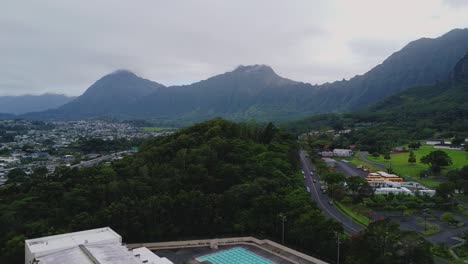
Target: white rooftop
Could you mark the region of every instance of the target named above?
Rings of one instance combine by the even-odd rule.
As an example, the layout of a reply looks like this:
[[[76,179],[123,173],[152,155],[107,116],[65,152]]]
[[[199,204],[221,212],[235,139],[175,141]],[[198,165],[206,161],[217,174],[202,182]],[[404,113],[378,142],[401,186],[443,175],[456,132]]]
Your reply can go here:
[[[105,228],[101,228],[58,235],[50,236],[34,239],[26,240],[25,242],[31,253],[37,253],[53,251],[57,249],[60,249],[78,246],[78,245],[83,244],[102,242],[108,242],[113,241],[121,243],[122,240],[120,235],[119,235],[110,228],[106,226]]]
[[[152,264],[173,264],[168,259],[159,257],[146,248],[140,248],[130,251],[123,245],[121,236],[108,227],[96,229],[32,239],[25,241],[25,264],[37,263],[34,261],[39,261],[40,264],[59,264],[63,263],[72,264],[93,264],[97,263],[104,264],[139,264],[143,263]]]

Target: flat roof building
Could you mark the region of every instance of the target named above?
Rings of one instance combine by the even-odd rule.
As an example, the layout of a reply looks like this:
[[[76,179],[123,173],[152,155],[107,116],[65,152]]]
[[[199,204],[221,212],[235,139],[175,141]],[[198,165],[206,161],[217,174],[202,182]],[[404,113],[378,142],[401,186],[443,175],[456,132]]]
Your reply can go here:
[[[403,182],[403,179],[397,175],[393,174],[390,174],[383,171],[380,171],[376,172],[372,172],[368,174],[367,178],[366,178],[368,182],[376,181],[379,182],[384,181],[399,182]]]
[[[33,239],[25,240],[25,264],[32,264],[36,263],[45,264],[57,264],[62,263],[75,264],[93,264],[97,263],[108,264],[139,264],[143,263],[152,264],[171,264],[173,263],[165,258],[161,258],[150,251],[143,248],[136,248],[131,252],[123,245],[121,236],[108,227],[95,229]]]

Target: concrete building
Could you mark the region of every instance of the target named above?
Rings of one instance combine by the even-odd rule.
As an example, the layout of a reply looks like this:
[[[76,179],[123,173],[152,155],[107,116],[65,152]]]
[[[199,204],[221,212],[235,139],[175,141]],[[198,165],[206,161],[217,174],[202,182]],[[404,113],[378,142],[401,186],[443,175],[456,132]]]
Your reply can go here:
[[[108,227],[77,232],[32,239],[25,241],[25,264],[57,264],[61,263],[74,264],[93,264],[97,263],[108,264],[137,264],[141,263],[154,264],[174,264],[166,258],[161,258],[145,248],[136,248],[130,251],[123,245],[121,236]]]
[[[462,150],[463,148],[463,146],[457,145],[449,144],[443,143],[445,144],[437,144],[433,145],[433,148],[440,149],[447,149],[458,150]]]
[[[334,156],[339,157],[350,157],[353,153],[354,152],[350,149],[334,149],[333,152]]]
[[[442,144],[444,143],[444,140],[442,139],[427,139],[426,142],[427,145],[431,145]]]
[[[387,194],[391,193],[398,194],[404,194],[413,195],[413,193],[408,189],[404,187],[394,188],[388,187],[386,188],[378,188],[375,190],[375,194]]]

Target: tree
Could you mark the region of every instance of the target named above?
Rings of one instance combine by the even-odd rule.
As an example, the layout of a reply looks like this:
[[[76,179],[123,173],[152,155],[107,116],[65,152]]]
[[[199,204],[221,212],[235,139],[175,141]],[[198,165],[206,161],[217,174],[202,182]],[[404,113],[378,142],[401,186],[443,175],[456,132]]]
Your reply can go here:
[[[459,221],[455,218],[453,214],[449,212],[445,212],[440,216],[440,220],[449,224],[454,225],[458,224]]]
[[[48,174],[48,170],[45,166],[41,166],[36,168],[33,170],[33,175],[37,177],[44,177]]]
[[[346,183],[349,189],[350,190],[354,193],[358,192],[358,191],[367,181],[363,178],[359,176],[352,176],[347,178],[346,179]]]
[[[440,184],[439,185],[436,189],[436,194],[441,197],[445,198],[449,198],[454,192],[455,188],[455,184],[452,182],[444,182]]]
[[[416,161],[416,157],[413,151],[410,151],[408,161],[410,164],[414,165],[414,164]]]
[[[387,161],[389,161],[391,158],[390,152],[386,152],[384,156],[384,159]]]
[[[409,144],[408,143],[408,147],[411,149],[419,149],[421,145],[421,143],[419,142],[413,142]]]
[[[27,178],[27,174],[21,169],[19,168],[15,168],[9,172],[7,176],[8,180],[8,183],[17,183],[22,182]]]
[[[325,174],[324,179],[327,183],[328,184],[338,184],[344,182],[346,179],[345,175],[343,173],[337,172],[333,172]]]
[[[464,143],[465,141],[465,139],[461,137],[454,137],[456,138],[452,139],[451,143],[454,145],[460,145]]]
[[[352,238],[348,254],[345,263],[368,263],[391,264],[401,264],[405,263],[422,264],[433,263],[433,257],[430,248],[432,246],[415,232],[411,231],[400,231],[398,223],[386,221],[377,221],[368,225],[364,232]]]
[[[362,199],[370,197],[374,194],[374,190],[371,185],[367,182],[366,182],[359,188],[358,193],[360,199]]]
[[[441,150],[436,150],[427,155],[422,157],[420,161],[424,164],[428,164],[433,172],[440,172],[443,167],[448,166],[452,164],[452,161],[449,155],[445,152]]]

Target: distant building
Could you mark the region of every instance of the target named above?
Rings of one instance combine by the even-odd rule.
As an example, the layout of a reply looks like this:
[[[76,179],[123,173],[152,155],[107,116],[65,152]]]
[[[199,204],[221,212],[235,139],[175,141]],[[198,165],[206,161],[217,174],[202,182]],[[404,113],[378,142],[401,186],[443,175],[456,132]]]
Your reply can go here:
[[[323,151],[320,153],[322,157],[333,157],[334,155],[334,153],[330,151]]]
[[[107,264],[139,264],[143,263],[152,264],[174,264],[166,258],[161,258],[146,248],[139,247],[130,251],[123,245],[121,236],[108,227],[77,232],[32,239],[25,241],[25,264],[60,264],[64,263],[71,264],[92,264],[96,263]]]
[[[385,181],[396,182],[403,182],[403,179],[397,175],[393,174],[390,174],[383,171],[379,171],[377,172],[372,172],[368,174],[367,178],[366,178],[368,182],[381,182]]]
[[[339,157],[350,157],[353,153],[354,152],[350,149],[334,149],[333,152],[334,156]]]
[[[442,144],[444,143],[444,140],[442,139],[427,139],[426,142],[427,145],[431,145]]]
[[[445,144],[437,144],[433,145],[434,148],[439,149],[447,149],[458,150],[462,150],[463,148],[463,147],[459,145],[447,144],[443,143]]]
[[[395,188],[389,187],[385,187],[387,188],[378,188],[375,190],[375,194],[391,194],[389,193],[398,194],[404,194],[413,195],[413,193],[408,189],[404,187]]]

